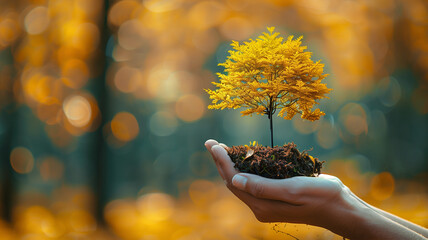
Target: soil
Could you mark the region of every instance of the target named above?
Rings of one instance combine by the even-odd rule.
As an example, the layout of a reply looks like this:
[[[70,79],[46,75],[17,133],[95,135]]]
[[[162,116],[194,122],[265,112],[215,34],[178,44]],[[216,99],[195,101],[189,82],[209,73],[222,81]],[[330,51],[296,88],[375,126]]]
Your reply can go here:
[[[322,164],[325,162],[313,157],[304,151],[301,154],[294,143],[288,143],[283,146],[267,147],[258,145],[256,146],[233,146],[227,149],[228,154],[233,162],[235,163],[235,168],[241,172],[256,174],[264,177],[276,179],[282,179],[297,176],[302,176],[317,177],[321,172]]]

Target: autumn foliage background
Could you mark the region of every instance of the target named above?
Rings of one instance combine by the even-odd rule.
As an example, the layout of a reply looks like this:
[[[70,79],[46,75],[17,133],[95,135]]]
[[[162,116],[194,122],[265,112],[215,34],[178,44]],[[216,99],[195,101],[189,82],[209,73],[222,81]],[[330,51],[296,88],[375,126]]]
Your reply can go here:
[[[275,144],[294,141],[302,150],[314,148],[310,153],[327,162],[324,171],[337,176],[358,195],[372,204],[422,225],[428,227],[428,199],[426,183],[428,179],[428,96],[428,6],[424,0],[343,1],[292,1],[247,1],[231,0],[209,1],[173,0],[167,1],[145,0],[140,1],[62,0],[0,0],[0,213],[0,235],[4,239],[272,239],[292,237],[271,230],[274,225],[257,223],[249,210],[225,189],[203,144],[206,139],[214,138],[230,145],[247,144],[254,140],[265,145],[269,144],[268,124],[265,116],[241,117],[237,110],[207,111],[210,100],[204,91],[219,81],[215,73],[225,69],[217,64],[225,62],[232,40],[241,41],[257,37],[271,25],[284,36],[303,36],[302,44],[308,47],[314,60],[323,59],[326,87],[335,89],[317,106],[326,114],[316,122],[304,121],[297,116],[289,122],[275,116]],[[299,225],[287,224],[278,226],[280,230],[304,239],[342,239],[323,229]]]

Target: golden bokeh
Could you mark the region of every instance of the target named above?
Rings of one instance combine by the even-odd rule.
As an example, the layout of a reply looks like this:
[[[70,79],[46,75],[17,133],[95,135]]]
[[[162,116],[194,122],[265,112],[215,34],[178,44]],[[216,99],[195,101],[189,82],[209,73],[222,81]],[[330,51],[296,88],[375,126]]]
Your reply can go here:
[[[192,201],[196,206],[204,206],[209,202],[213,201],[218,195],[218,191],[216,187],[212,182],[205,180],[196,180],[189,186],[189,190],[188,190],[190,198]]]
[[[92,110],[90,102],[84,96],[78,95],[73,95],[75,96],[71,96],[64,101],[63,108],[64,113],[67,118],[68,121],[75,127],[79,128],[88,125],[92,117]]]
[[[131,235],[135,228],[138,221],[139,214],[136,208],[136,202],[129,200],[116,200],[112,201],[106,205],[104,213],[106,221],[110,224],[114,231],[119,232],[119,236],[122,234]],[[128,219],[125,221],[117,221],[117,219]]]
[[[62,220],[65,227],[77,233],[86,234],[84,233],[94,232],[97,228],[97,223],[94,217],[90,212],[81,209],[77,209],[75,210],[66,210],[61,212],[58,217]]]
[[[199,120],[204,114],[206,106],[204,102],[199,96],[193,95],[184,95],[178,99],[175,106],[175,110],[178,117],[184,121],[189,122],[191,122]]]
[[[143,6],[147,8],[149,11],[157,13],[166,12],[176,9],[179,7],[180,7],[181,3],[185,1],[181,0],[143,0]]]
[[[214,239],[276,239],[284,237],[284,232],[300,239],[308,237],[312,239],[341,239],[343,238],[325,229],[301,224],[271,224],[258,222],[250,210],[225,187],[223,182],[198,179],[192,181],[188,187],[188,194],[182,193],[178,199],[164,193],[156,192],[147,193],[136,199],[119,199],[109,202],[106,207],[104,213],[109,229],[113,232],[114,236],[102,234],[92,215],[84,208],[92,200],[86,192],[64,188],[54,194],[56,201],[51,209],[42,205],[20,206],[16,212],[15,233],[23,237],[37,236],[43,239],[63,239],[69,236],[79,236],[85,239],[111,239],[115,237],[126,240],[153,238],[162,239]],[[401,182],[402,186],[408,188],[408,193],[400,193],[390,190],[395,183],[390,174],[386,172],[373,176],[359,173],[357,162],[338,160],[330,162],[329,173],[336,175],[354,192],[361,196],[368,202],[375,205],[381,205],[383,209],[410,220],[423,226],[427,225],[428,209],[426,203],[428,195],[420,193],[420,188],[409,183]],[[0,233],[4,232],[13,239],[18,239],[8,227],[0,225]],[[370,192],[366,195],[358,189],[368,189],[366,185],[370,185]],[[381,192],[382,200],[375,194]]]
[[[14,240],[18,239],[16,234],[14,230],[10,228],[9,224],[4,221],[5,220],[0,220],[0,236],[1,236],[3,240]]]
[[[8,46],[14,42],[18,36],[20,32],[20,27],[19,23],[16,18],[18,18],[16,13],[11,12],[10,14],[9,12],[9,16],[0,16],[0,49],[1,49]]]
[[[136,138],[138,136],[139,132],[139,125],[135,117],[135,116],[130,113],[126,112],[118,112],[114,117],[111,122],[111,130],[114,136],[121,141],[127,142],[132,140]]]
[[[151,193],[140,196],[136,203],[142,219],[147,222],[151,224],[155,224],[158,222],[166,220],[171,217],[174,211],[174,201],[171,196],[164,193]]]
[[[199,1],[189,10],[188,17],[188,21],[190,25],[196,29],[201,30],[205,30],[218,25],[223,21],[226,16],[227,12],[227,8],[223,5],[222,1]]]
[[[22,218],[21,221],[16,223],[17,225],[16,227],[19,232],[35,233],[44,234],[50,235],[57,238],[58,235],[54,236],[54,231],[60,230],[60,228],[56,228],[54,215],[47,209],[41,206],[31,206],[19,213]]]
[[[144,41],[143,40],[142,31],[142,27],[141,22],[140,22],[136,20],[129,20],[120,25],[120,27],[118,31],[118,40],[119,44],[123,49],[128,50],[134,50],[142,46],[143,46]]]
[[[24,174],[28,173],[32,171],[34,166],[34,158],[32,153],[27,148],[23,147],[16,147],[11,151],[10,156],[10,163],[14,171],[18,172],[16,173]]]
[[[114,79],[114,83],[117,89],[122,92],[126,93],[130,93],[136,91],[138,86],[138,83],[141,81],[142,75],[139,69],[128,67],[129,66],[125,66],[120,68],[119,68],[115,74]]]
[[[395,181],[391,173],[387,172],[383,172],[373,176],[373,177],[371,181],[370,188],[370,193],[372,197],[376,200],[381,201],[385,200],[389,198],[393,195],[395,188]]]
[[[343,107],[342,108],[339,113],[339,120],[344,126],[346,130],[350,133],[355,136],[357,136],[361,134],[367,134],[368,132],[367,114],[363,107],[359,104],[355,103],[349,103]]]
[[[76,59],[69,59],[69,60],[65,62],[61,69],[62,77],[61,79],[66,86],[71,88],[78,89],[82,87],[87,83],[89,76],[89,70],[87,66],[82,60]]]
[[[130,0],[124,0],[122,1],[118,1],[113,5],[111,7],[109,11],[108,17],[109,23],[113,24],[115,26],[119,26],[129,19],[134,17],[133,14],[140,6],[139,2],[138,1]]]
[[[44,32],[47,28],[49,24],[49,15],[47,7],[39,6],[31,10],[25,17],[24,22],[26,30],[29,34],[34,35],[40,34]]]
[[[14,95],[20,97],[33,111],[38,118],[53,129],[59,127],[63,128],[60,132],[75,136],[79,136],[88,131],[94,130],[99,124],[99,110],[96,102],[91,94],[80,94],[82,90],[94,75],[94,62],[98,60],[100,39],[99,20],[103,1],[59,0],[57,1],[34,1],[20,12],[19,16],[12,9],[21,8],[12,4],[6,4],[4,12],[0,13],[0,47],[13,44],[13,58],[16,63],[16,80],[20,82],[13,85]],[[62,140],[53,142],[59,146],[70,142],[69,136],[61,135]],[[48,136],[59,135],[49,131]],[[19,35],[20,41],[13,42]],[[19,25],[18,19],[21,19],[21,25]]]
[[[42,121],[49,125],[53,125],[58,124],[61,120],[61,113],[62,107],[60,104],[59,100],[55,99],[53,99],[53,101],[49,103],[45,104],[39,104],[37,107],[37,117]]]
[[[167,101],[173,101],[178,97],[179,81],[175,76],[174,78],[174,72],[171,65],[166,64],[161,64],[151,69],[149,73],[146,84],[147,92],[151,98],[156,98],[161,99]]]
[[[82,57],[88,57],[95,51],[96,51],[99,45],[100,39],[100,31],[98,27],[98,26],[93,23],[89,22],[85,22],[80,24],[79,24],[76,31],[77,31],[71,40],[71,46],[77,49],[78,50],[82,51],[83,55]]]
[[[224,37],[228,39],[232,39],[238,41],[249,38],[253,33],[254,32],[254,28],[250,21],[248,19],[241,17],[233,17],[228,19],[220,26],[220,30]]]

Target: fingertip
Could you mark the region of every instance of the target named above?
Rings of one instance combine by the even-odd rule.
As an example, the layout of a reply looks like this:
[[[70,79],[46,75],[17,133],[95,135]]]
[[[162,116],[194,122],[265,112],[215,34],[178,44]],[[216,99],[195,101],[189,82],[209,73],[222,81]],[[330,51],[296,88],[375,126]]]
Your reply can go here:
[[[204,144],[207,149],[210,150],[213,146],[218,145],[218,142],[216,140],[212,139],[208,139]]]
[[[222,143],[217,144],[219,145],[225,149],[227,150],[230,148],[228,146]]]

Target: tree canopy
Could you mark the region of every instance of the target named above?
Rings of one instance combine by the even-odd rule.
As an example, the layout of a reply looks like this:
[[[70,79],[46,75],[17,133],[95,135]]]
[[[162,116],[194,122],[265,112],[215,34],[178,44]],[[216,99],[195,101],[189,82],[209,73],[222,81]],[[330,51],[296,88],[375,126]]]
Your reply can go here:
[[[302,37],[295,39],[290,35],[285,42],[278,32],[274,32],[274,27],[269,27],[268,33],[264,33],[255,40],[250,39],[242,44],[236,41],[231,44],[234,50],[230,50],[226,61],[218,65],[225,67],[225,73],[217,73],[220,82],[212,82],[217,88],[216,90],[206,89],[212,100],[212,104],[208,106],[209,109],[244,108],[241,112],[243,116],[255,114],[268,114],[269,118],[279,109],[278,116],[291,120],[297,113],[301,114],[301,118],[313,121],[319,119],[324,113],[318,109],[312,110],[315,104],[318,104],[317,100],[324,98],[331,90],[321,81],[328,75],[323,73],[324,64],[319,61],[311,61],[312,52],[306,51],[307,47],[301,45]]]

